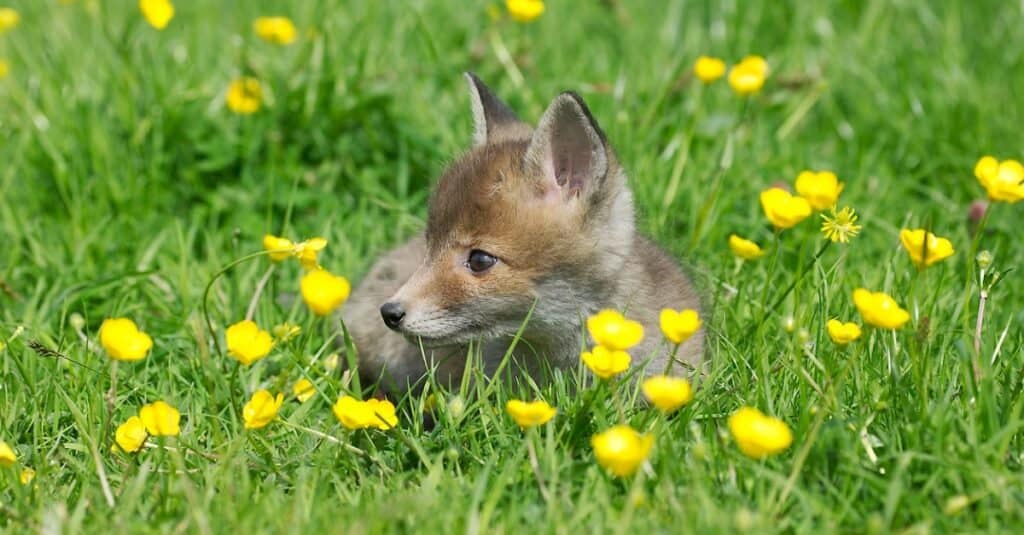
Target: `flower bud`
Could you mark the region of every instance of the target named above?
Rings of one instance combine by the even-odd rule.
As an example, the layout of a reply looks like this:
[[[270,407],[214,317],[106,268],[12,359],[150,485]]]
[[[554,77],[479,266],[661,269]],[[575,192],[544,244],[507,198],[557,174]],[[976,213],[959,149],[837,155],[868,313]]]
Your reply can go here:
[[[954,516],[959,514],[970,505],[970,498],[967,496],[962,494],[949,498],[946,502],[943,509],[944,514],[948,516]]]
[[[988,205],[986,201],[982,200],[975,200],[970,205],[968,215],[969,222],[973,225],[978,224],[985,215]]]
[[[466,408],[464,399],[460,396],[456,395],[449,399],[447,403],[448,412],[454,420],[460,420],[464,414]]]
[[[808,329],[803,327],[798,330],[796,335],[797,339],[800,344],[805,344],[809,341],[811,337],[810,333]]]
[[[987,250],[983,250],[977,254],[976,259],[979,267],[983,270],[987,269],[992,263],[994,258],[991,252]]]
[[[72,328],[76,331],[80,331],[84,328],[85,324],[85,319],[80,313],[74,312],[69,317],[69,323]]]

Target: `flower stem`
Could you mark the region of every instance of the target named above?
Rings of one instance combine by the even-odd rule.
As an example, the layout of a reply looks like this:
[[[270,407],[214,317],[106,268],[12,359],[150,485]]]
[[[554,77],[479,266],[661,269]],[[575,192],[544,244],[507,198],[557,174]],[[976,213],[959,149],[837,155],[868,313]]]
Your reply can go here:
[[[530,429],[525,438],[525,443],[530,465],[542,496],[546,502],[550,502],[551,498],[544,481],[543,477],[541,473],[537,456],[533,442],[536,436],[535,429]]]
[[[275,268],[275,264],[271,264],[265,273],[258,282],[253,295],[246,312],[245,319],[250,321],[254,316],[256,307],[259,301],[259,299],[269,280]]]
[[[972,356],[972,363],[973,371],[976,382],[980,382],[982,376],[982,372],[980,363],[981,347],[981,342],[986,303],[988,296],[988,291],[984,286],[984,268],[981,272],[982,286],[980,289],[978,309],[974,335],[974,352]]]
[[[734,141],[738,132],[745,122],[749,108],[749,100],[744,98],[739,118],[735,126],[729,133],[719,152],[715,172],[712,181],[711,191],[706,200],[701,206],[698,212],[691,236],[690,249],[694,250],[698,245],[704,225],[716,202],[725,172],[731,168],[733,160]]]
[[[672,369],[676,359],[675,358],[679,350],[680,344],[674,344],[673,350],[670,355],[663,374],[669,377]]]
[[[106,424],[104,427],[104,437],[108,434],[114,418],[114,408],[116,399],[117,383],[117,377],[118,361],[114,360],[111,364],[111,374],[110,387],[105,396],[106,400],[107,416]]]
[[[760,302],[762,311],[762,315],[757,325],[759,329],[767,314],[767,300],[771,282],[774,276],[781,252],[781,230],[775,229],[773,234],[774,248],[772,258],[768,266],[766,277],[763,287],[762,294]]]
[[[321,439],[337,444],[347,451],[361,455],[366,455],[365,451],[347,442],[341,440],[333,436],[314,429],[295,424],[284,419],[277,420],[283,425],[309,434]]]
[[[619,422],[625,425],[626,421],[625,413],[621,402],[619,398],[619,388],[618,382],[614,379],[605,382],[611,391],[611,396],[617,412]]]
[[[789,476],[773,507],[771,516],[775,517],[795,486],[798,477],[821,428],[830,412],[829,406],[839,407],[838,396],[847,375],[852,370],[855,359],[850,357],[843,369],[834,381],[830,381],[828,392],[828,399],[829,405],[822,406],[815,418],[799,452],[798,452]]]
[[[982,375],[980,362],[981,336],[983,324],[985,305],[988,296],[984,284],[985,269],[982,269],[979,279],[979,298],[978,315],[975,322],[974,351],[972,355],[972,368],[976,385],[979,383]],[[989,203],[986,208],[976,228],[974,237],[971,244],[970,252],[966,260],[968,264],[967,268],[969,280],[973,275],[973,271],[976,266],[976,258],[982,237],[986,228],[989,217],[995,203]],[[969,324],[968,312],[971,295],[971,285],[966,283],[963,297],[964,325],[966,331]]]
[[[218,355],[223,353],[219,339],[214,333],[214,328],[209,313],[208,303],[209,295],[214,283],[222,276],[235,267],[240,264],[251,259],[269,254],[269,251],[259,251],[239,258],[231,262],[216,273],[205,286],[201,305],[203,315],[208,331],[208,335],[213,339],[214,345]]]
[[[980,245],[980,241],[985,231],[990,214],[994,207],[994,203],[989,203],[976,228],[969,252],[966,259],[967,264],[968,284],[965,284],[962,302],[963,303],[962,310],[964,310],[963,319],[963,326],[966,332],[969,328],[969,315],[971,296],[971,286],[970,282],[974,275],[974,270],[976,266],[975,259]]]
[[[827,240],[823,245],[792,281],[789,285],[775,301],[771,307],[766,308],[762,311],[762,315],[757,325],[758,329],[767,318],[770,311],[777,309],[781,304],[818,260],[829,247],[832,242]],[[769,286],[766,283],[766,288]]]

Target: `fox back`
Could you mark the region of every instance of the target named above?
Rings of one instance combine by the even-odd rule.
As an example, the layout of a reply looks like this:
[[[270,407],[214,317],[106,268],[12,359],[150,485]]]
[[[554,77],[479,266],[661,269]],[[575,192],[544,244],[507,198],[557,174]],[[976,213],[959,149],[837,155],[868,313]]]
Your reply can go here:
[[[431,196],[425,233],[380,259],[354,294],[344,316],[358,350],[361,374],[394,392],[414,387],[431,368],[443,382],[460,379],[471,342],[480,342],[485,373],[494,373],[520,330],[512,356],[514,373],[526,373],[541,381],[544,369],[575,367],[588,340],[583,327],[586,317],[604,308],[616,308],[644,324],[647,332],[645,342],[633,350],[633,361],[651,373],[661,373],[669,356],[658,334],[658,316],[662,308],[699,308],[699,301],[688,279],[665,253],[636,233],[633,202],[624,172],[606,138],[581,97],[568,91],[553,99],[535,129],[523,122],[473,74],[467,74],[475,123],[473,147],[445,170]],[[703,343],[702,332],[686,342],[675,358],[693,367],[700,359]]]

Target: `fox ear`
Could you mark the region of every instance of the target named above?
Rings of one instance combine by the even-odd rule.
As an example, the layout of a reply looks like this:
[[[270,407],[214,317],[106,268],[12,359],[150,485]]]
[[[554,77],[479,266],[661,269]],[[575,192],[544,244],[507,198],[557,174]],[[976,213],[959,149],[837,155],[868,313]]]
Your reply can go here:
[[[573,92],[566,92],[555,98],[542,116],[532,138],[525,157],[526,166],[535,170],[543,178],[542,191],[546,197],[553,195],[565,199],[591,191],[602,181],[608,170],[608,155],[605,136],[581,97]]]
[[[473,146],[480,146],[505,140],[519,138],[526,138],[530,136],[531,128],[520,120],[516,114],[503,102],[474,74],[466,71],[465,76],[468,83],[474,120]]]

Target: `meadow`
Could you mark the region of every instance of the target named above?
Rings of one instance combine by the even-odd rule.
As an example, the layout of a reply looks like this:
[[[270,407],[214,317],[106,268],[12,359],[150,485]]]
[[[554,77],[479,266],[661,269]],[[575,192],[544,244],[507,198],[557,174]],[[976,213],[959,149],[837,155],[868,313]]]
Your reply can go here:
[[[520,532],[1014,532],[1024,527],[1022,301],[1021,206],[993,192],[994,173],[975,166],[987,154],[1001,161],[1024,158],[1019,90],[1024,84],[1024,4],[1004,1],[664,2],[656,1],[546,2],[544,13],[529,22],[513,21],[504,2],[175,1],[173,16],[158,30],[134,2],[7,0],[0,21],[0,442],[0,532]],[[684,264],[704,295],[707,372],[693,379],[693,399],[668,416],[633,400],[642,396],[628,379],[614,378],[580,390],[572,386],[592,373],[583,365],[543,386],[478,382],[395,399],[396,424],[352,431],[331,412],[339,396],[369,394],[345,368],[355,353],[334,341],[345,333],[335,316],[312,314],[300,293],[300,262],[272,262],[263,248],[264,235],[327,240],[314,262],[356,284],[376,256],[423,230],[430,188],[446,164],[469,146],[473,125],[463,71],[473,71],[530,122],[563,89],[584,97],[626,167],[637,202],[638,226]],[[769,222],[758,199],[772,185],[789,189],[804,170],[832,170],[844,184],[837,206],[856,210],[860,233],[835,244],[821,232],[823,210],[783,230]],[[654,440],[643,462],[620,478],[596,461],[590,437],[625,422]],[[791,433],[792,444],[763,456],[745,455],[727,421],[744,405],[779,419]],[[694,62],[704,54],[734,64],[749,55],[762,55],[768,67],[762,88],[741,97],[725,77],[707,84],[694,77]],[[267,356],[247,365],[228,355],[226,328],[249,316],[265,331],[283,324]],[[117,362],[98,334],[108,318],[131,318],[152,340],[142,360]],[[178,410],[181,424],[141,432],[138,452],[117,447],[117,428],[156,400]],[[895,328],[874,327],[852,300],[858,287],[888,293],[909,315]],[[950,241],[954,254],[919,270],[900,241],[903,229],[926,229]],[[558,413],[544,425],[522,430],[505,411],[510,399],[545,399]],[[259,389],[284,396],[279,410],[251,430],[244,406]],[[293,39],[256,34],[253,21],[268,15],[287,16],[297,28]],[[825,325],[832,319],[858,323],[864,332],[850,344],[836,344]],[[729,248],[732,233],[758,243],[765,255],[742,261]],[[310,381],[316,394],[301,403],[292,392],[300,378]],[[259,94],[229,89],[243,75],[259,82]]]

